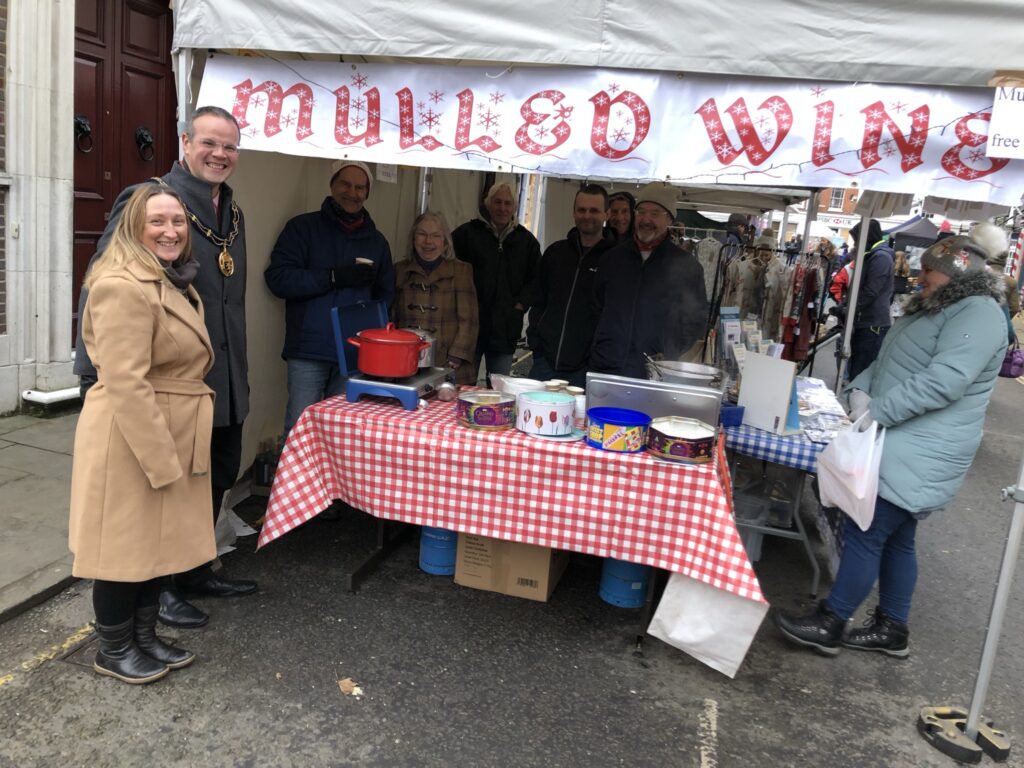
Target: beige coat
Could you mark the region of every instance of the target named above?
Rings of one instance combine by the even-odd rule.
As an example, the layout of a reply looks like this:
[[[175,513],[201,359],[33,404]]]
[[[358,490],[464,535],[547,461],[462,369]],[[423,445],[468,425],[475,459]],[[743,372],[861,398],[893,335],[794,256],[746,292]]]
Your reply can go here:
[[[82,318],[84,343],[98,371],[98,383],[89,390],[76,430],[72,478],[69,546],[75,557],[73,573],[77,577],[136,582],[187,570],[215,558],[210,479],[208,474],[214,393],[202,382],[214,359],[197,292],[189,287],[189,295],[199,311],[178,290],[133,264],[102,276],[93,286]]]

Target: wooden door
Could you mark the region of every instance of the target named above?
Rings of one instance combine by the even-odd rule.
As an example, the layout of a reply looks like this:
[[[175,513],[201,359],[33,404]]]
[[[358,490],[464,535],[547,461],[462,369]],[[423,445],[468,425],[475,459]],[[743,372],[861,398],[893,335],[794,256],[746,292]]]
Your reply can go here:
[[[76,0],[74,5],[76,26],[74,102],[75,120],[73,283],[73,323],[77,326],[77,306],[84,274],[118,193],[126,186],[167,172],[177,155],[175,96],[171,61],[172,17],[167,0]]]

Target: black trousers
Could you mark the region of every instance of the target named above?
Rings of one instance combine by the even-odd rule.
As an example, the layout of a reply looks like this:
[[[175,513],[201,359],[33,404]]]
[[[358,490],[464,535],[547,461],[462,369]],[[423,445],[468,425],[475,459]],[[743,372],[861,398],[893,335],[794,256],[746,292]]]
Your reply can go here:
[[[212,512],[215,523],[218,517],[224,494],[233,487],[237,479],[240,467],[242,448],[242,424],[232,424],[222,427],[214,427],[212,431],[210,466],[212,493]]]
[[[121,582],[95,579],[93,590],[93,602],[97,623],[106,626],[115,626],[133,618],[137,608],[156,606],[163,578],[161,577],[142,582]]]
[[[870,365],[876,358],[889,327],[867,327],[863,328],[855,328],[851,337],[851,353],[848,363],[848,380],[851,381]]]

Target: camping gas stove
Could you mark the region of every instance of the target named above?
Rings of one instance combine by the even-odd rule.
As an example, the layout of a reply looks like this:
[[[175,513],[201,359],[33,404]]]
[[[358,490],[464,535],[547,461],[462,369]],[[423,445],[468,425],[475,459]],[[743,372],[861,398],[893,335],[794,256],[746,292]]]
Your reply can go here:
[[[386,379],[360,374],[349,378],[346,387],[346,399],[352,402],[357,402],[364,395],[395,398],[406,410],[416,410],[421,398],[427,398],[436,392],[438,386],[446,380],[453,373],[453,369],[444,367],[420,368],[414,376],[398,379]]]

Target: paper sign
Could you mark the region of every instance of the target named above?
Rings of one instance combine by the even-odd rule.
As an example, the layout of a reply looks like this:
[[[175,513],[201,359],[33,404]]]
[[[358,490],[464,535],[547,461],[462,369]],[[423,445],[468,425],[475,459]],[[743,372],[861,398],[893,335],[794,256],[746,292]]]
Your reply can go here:
[[[396,164],[388,164],[378,163],[376,167],[376,180],[385,183],[397,183],[398,167]]]
[[[1024,87],[999,86],[995,90],[995,94],[991,116],[986,153],[990,157],[1023,159],[1024,155]]]

